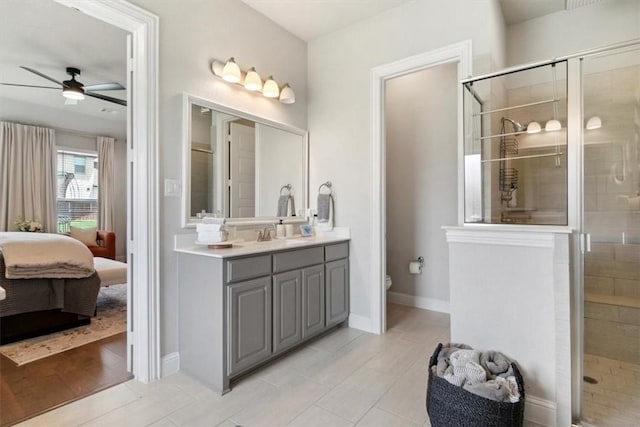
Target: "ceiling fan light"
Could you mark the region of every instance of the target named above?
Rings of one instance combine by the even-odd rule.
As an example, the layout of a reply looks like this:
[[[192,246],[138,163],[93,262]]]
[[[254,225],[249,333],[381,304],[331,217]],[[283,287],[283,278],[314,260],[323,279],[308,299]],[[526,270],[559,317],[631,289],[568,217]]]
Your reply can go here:
[[[282,89],[280,95],[279,99],[281,103],[287,104],[291,104],[295,103],[295,94],[293,90],[287,82]]]
[[[232,56],[226,63],[223,69],[222,78],[226,81],[233,83],[238,83],[241,79],[241,72],[239,66],[235,62],[234,58]]]
[[[598,116],[593,116],[587,121],[586,128],[588,130],[593,130],[598,129],[602,127],[602,123],[600,117]]]
[[[561,124],[559,120],[553,119],[548,121],[547,120],[545,127],[545,131],[557,131],[561,129]]]
[[[278,98],[280,94],[279,86],[278,85],[275,81],[271,75],[265,82],[263,88],[262,92],[265,97],[270,98]]]
[[[248,90],[253,91],[258,91],[262,89],[262,80],[260,76],[256,71],[253,66],[247,73],[245,77],[244,83],[244,87]]]
[[[84,100],[84,91],[82,88],[74,86],[69,86],[64,88],[62,93],[64,97],[73,100]]]

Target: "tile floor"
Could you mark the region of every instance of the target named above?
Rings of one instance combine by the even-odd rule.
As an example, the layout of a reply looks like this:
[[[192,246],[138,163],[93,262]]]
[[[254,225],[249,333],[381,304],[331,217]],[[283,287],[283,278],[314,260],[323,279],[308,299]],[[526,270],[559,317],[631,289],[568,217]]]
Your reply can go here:
[[[585,375],[597,380],[598,384],[583,383],[584,387],[583,395],[584,399],[584,420],[591,424],[603,427],[614,427],[636,426],[640,425],[640,365],[628,363],[602,357],[586,354],[584,358],[584,365]]]
[[[148,385],[130,381],[27,421],[20,426],[148,426],[159,427],[190,426],[251,427],[262,426],[329,427],[333,426],[390,427],[430,426],[426,413],[425,402],[428,359],[438,342],[449,342],[449,315],[397,305],[388,304],[388,332],[382,337],[343,327],[314,341],[242,379],[223,397],[182,373],[174,374]]]
[[[227,395],[221,396],[181,372],[148,385],[130,381],[24,422],[21,426],[188,426],[314,426],[429,426],[425,406],[426,369],[429,356],[439,341],[447,342],[449,335],[449,315],[390,304],[388,310],[388,334],[378,336],[344,327],[318,339],[240,380]]]

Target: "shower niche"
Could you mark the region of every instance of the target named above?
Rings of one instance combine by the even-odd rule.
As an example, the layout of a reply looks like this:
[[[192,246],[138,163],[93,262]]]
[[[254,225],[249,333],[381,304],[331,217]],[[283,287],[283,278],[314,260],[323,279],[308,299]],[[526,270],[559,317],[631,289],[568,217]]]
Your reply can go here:
[[[463,80],[464,115],[464,177],[465,199],[464,213],[465,223],[560,225],[567,225],[567,69],[566,60],[512,72]]]

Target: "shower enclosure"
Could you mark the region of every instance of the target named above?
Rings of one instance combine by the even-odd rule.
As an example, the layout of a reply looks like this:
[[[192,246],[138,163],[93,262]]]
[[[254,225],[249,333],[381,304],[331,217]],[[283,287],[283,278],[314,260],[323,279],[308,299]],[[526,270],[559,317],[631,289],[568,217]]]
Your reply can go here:
[[[586,57],[582,62],[583,104],[583,228],[585,244],[583,262],[584,282],[584,349],[583,420],[595,425],[635,426],[640,424],[640,49]]]
[[[536,225],[568,226],[573,232],[572,342],[573,416],[585,425],[608,426],[640,426],[640,40],[609,47],[463,81],[464,105],[464,179],[465,223]]]

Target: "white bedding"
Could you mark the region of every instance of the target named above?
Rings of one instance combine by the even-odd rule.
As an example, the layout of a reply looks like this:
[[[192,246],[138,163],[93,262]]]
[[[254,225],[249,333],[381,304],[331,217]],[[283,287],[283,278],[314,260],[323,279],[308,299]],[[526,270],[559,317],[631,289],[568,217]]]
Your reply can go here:
[[[68,236],[50,233],[10,232],[0,232],[0,249],[3,254],[5,265],[5,277],[9,279],[54,278],[82,278],[90,276],[94,271],[93,256],[89,249],[81,242]]]

